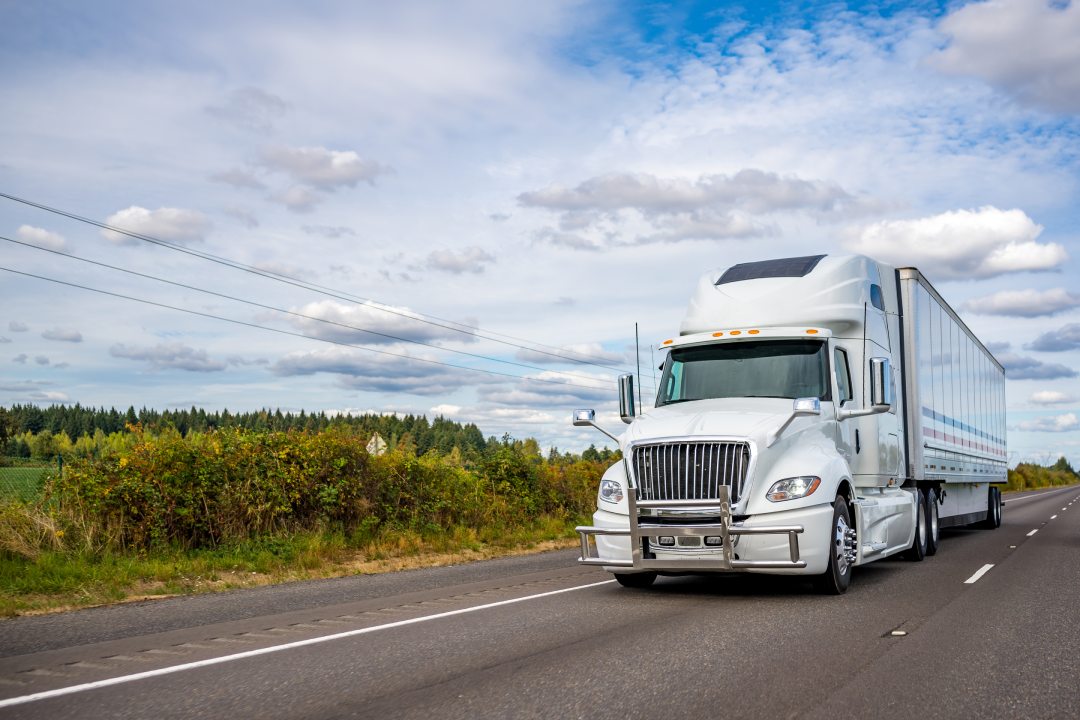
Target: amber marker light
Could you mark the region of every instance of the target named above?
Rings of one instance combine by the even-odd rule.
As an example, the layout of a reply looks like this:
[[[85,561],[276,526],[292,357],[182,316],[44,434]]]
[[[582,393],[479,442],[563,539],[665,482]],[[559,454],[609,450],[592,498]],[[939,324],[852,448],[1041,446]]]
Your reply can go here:
[[[807,329],[805,334],[818,334],[819,331],[816,329]]]
[[[674,342],[673,339],[670,339],[663,341],[662,345],[666,345],[664,346],[670,345]]]
[[[721,337],[725,334],[722,332],[715,332],[711,335],[714,337]]]
[[[741,331],[737,330],[734,330],[729,332],[729,334],[733,336],[736,336],[741,334]]]
[[[759,334],[761,330],[754,329],[748,330],[748,334],[753,335]]]

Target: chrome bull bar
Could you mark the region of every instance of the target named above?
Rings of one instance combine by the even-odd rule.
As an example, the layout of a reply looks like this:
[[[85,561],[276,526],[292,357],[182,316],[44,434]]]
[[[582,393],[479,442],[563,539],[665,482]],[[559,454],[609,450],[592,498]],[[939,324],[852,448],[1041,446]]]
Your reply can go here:
[[[629,528],[604,528],[588,526],[577,526],[581,544],[581,556],[578,561],[582,564],[632,568],[636,570],[703,570],[720,571],[761,568],[766,569],[798,569],[806,567],[806,562],[800,559],[798,535],[805,531],[802,525],[750,527],[733,527],[728,488],[721,485],[718,498],[707,500],[686,500],[638,501],[634,487],[627,490]],[[733,538],[744,535],[787,535],[790,560],[743,560],[735,558]],[[666,558],[661,560],[646,556],[642,540],[649,539],[650,555],[654,549],[666,552],[669,548],[661,547],[655,539],[661,536],[670,537],[697,537],[702,539],[701,547],[685,558]],[[639,518],[638,509],[657,510],[676,510],[685,513],[719,516],[721,522],[678,525],[649,524],[647,518]],[[630,538],[632,560],[600,559],[595,536],[618,536]],[[705,537],[721,537],[720,546],[705,546]],[[703,557],[701,551],[711,549],[722,550],[722,554]]]

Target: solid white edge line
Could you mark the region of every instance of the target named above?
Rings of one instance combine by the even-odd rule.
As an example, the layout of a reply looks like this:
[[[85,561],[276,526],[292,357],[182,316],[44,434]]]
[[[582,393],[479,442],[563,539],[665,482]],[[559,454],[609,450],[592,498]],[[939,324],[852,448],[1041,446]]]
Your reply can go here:
[[[991,564],[985,564],[977,571],[970,577],[964,581],[964,584],[973,584],[976,582],[987,572],[995,565]]]
[[[8,707],[85,691],[184,671],[326,642],[453,616],[474,612],[612,583],[614,579],[517,598],[415,618],[323,636],[193,662],[46,691],[18,697],[0,700],[0,708]]]
[[[1057,518],[1059,516],[1055,514],[1056,515],[1052,515],[1050,519],[1052,520]]]
[[[1027,533],[1027,537],[1031,537],[1032,536],[1038,532],[1038,529],[1034,529]]]
[[[1034,494],[1013,498],[1003,499],[1003,504],[1019,502],[1055,495],[1067,489],[1065,488],[1061,489],[1055,490],[1036,491]]]

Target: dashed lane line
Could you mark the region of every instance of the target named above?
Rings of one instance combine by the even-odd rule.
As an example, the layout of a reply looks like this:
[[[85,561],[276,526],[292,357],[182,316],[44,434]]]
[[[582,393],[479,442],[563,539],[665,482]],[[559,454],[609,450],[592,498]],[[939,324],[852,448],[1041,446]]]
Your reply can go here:
[[[516,598],[415,618],[407,619],[375,626],[357,629],[228,655],[76,685],[0,700],[0,708],[4,708],[86,691],[233,661],[380,631],[475,612],[613,583],[614,579],[602,581]]]
[[[1030,537],[1034,535],[1038,532],[1038,529],[1034,529],[1027,533],[1027,537]]]
[[[994,566],[993,564],[985,564],[969,578],[963,582],[965,584],[974,584]]]

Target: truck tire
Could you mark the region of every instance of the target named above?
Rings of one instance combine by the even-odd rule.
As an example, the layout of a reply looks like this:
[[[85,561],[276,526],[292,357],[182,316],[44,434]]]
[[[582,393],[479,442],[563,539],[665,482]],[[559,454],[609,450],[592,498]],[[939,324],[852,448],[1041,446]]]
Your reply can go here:
[[[927,537],[926,556],[934,556],[938,550],[940,535],[938,497],[937,491],[933,488],[930,488],[925,493],[927,529]]]
[[[1002,505],[1000,491],[998,487],[992,486],[988,488],[988,494],[987,517],[979,526],[985,529],[995,529],[1000,527],[1002,515]]]
[[[922,561],[927,554],[927,545],[928,531],[926,519],[927,504],[925,494],[922,489],[916,489],[916,526],[912,546],[904,552],[904,557],[915,562]]]
[[[852,567],[846,556],[846,537],[850,526],[850,513],[846,500],[838,497],[833,504],[833,513],[832,528],[829,538],[829,558],[827,570],[813,579],[813,584],[816,590],[822,594],[837,595],[843,594],[848,588],[851,581]]]
[[[615,579],[621,586],[631,588],[646,588],[652,585],[657,577],[657,572],[640,572],[638,573],[615,573]]]

